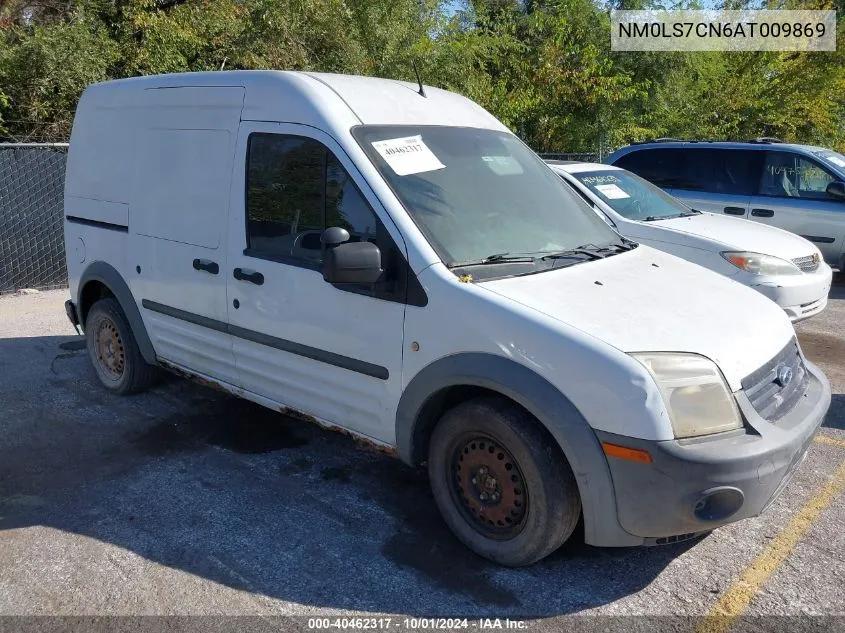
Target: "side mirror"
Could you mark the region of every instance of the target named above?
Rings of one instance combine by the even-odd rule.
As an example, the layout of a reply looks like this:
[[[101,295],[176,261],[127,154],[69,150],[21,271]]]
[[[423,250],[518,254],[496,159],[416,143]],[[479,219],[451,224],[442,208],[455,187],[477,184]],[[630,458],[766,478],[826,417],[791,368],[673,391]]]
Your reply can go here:
[[[380,249],[374,244],[368,241],[358,242],[349,242],[349,233],[344,229],[332,227],[323,232],[322,241],[325,246],[323,261],[323,277],[326,282],[337,284],[374,284],[383,274]]]
[[[331,248],[346,242],[350,239],[350,235],[348,231],[340,227],[328,227],[322,234],[320,238],[321,243],[327,248]]]
[[[845,182],[839,181],[835,181],[828,184],[826,191],[827,195],[838,200],[845,200]]]

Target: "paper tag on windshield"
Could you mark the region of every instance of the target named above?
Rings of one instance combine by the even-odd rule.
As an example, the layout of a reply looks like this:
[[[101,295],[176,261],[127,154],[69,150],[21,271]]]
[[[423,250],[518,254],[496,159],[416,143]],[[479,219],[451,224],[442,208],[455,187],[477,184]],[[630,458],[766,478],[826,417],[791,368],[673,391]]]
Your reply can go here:
[[[398,176],[402,176],[438,170],[446,167],[442,164],[421,139],[421,134],[416,136],[406,137],[373,142],[372,145]]]
[[[595,188],[598,191],[608,199],[621,199],[630,197],[628,194],[615,184],[604,184],[602,185],[596,185]]]
[[[833,163],[841,167],[845,167],[845,161],[837,157],[833,156],[834,157],[828,157],[828,160]]]
[[[514,175],[523,173],[523,170],[520,164],[511,156],[482,156],[482,159],[493,172],[498,175]]]

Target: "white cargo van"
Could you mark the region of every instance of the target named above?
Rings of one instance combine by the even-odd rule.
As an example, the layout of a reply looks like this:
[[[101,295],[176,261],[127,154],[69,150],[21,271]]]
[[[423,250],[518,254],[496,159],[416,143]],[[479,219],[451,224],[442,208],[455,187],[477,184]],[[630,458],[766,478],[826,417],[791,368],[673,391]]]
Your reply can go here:
[[[79,104],[69,150],[65,197],[70,319],[84,328],[92,364],[106,389],[126,395],[150,386],[157,365],[191,375],[263,405],[342,429],[394,453],[410,465],[427,463],[436,503],[457,537],[479,554],[506,565],[526,565],[551,553],[569,537],[582,514],[587,543],[614,546],[675,542],[765,510],[797,467],[830,403],[830,388],[823,374],[804,358],[786,314],[761,294],[697,266],[620,237],[500,122],[473,102],[434,88],[380,79],[295,72],[224,72],[138,78],[91,86]]]

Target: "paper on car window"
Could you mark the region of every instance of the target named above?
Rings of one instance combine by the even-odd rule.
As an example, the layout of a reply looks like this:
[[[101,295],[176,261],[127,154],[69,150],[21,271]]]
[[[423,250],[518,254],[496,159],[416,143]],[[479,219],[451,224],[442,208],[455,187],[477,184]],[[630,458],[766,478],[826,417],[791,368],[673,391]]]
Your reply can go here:
[[[445,167],[421,139],[421,135],[372,142],[372,145],[398,176],[402,176],[443,169]]]
[[[833,156],[832,157],[828,157],[828,160],[837,165],[841,167],[845,167],[845,161],[837,157]]]
[[[486,155],[481,158],[493,172],[498,175],[512,175],[524,173],[520,164],[511,156],[486,156]]]
[[[602,185],[596,185],[595,188],[598,191],[608,199],[621,199],[630,197],[631,196],[615,184],[604,184]]]

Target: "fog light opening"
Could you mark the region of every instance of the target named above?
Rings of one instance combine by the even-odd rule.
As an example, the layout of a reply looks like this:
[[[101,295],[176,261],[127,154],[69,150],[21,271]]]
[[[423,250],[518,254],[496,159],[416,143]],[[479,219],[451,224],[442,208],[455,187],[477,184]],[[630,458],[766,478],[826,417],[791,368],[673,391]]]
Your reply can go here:
[[[697,520],[708,522],[724,521],[739,511],[744,502],[744,494],[738,488],[727,487],[708,490],[702,493],[693,506],[693,514]]]

